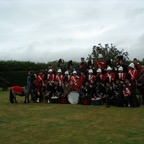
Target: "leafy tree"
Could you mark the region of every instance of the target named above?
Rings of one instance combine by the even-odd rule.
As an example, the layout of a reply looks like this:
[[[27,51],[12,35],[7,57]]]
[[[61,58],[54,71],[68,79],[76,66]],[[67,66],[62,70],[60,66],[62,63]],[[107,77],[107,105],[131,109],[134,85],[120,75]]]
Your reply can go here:
[[[101,54],[102,54],[105,60],[105,61],[109,62],[107,61],[112,60],[114,64],[115,62],[116,64],[116,61],[118,57],[119,56],[123,56],[124,61],[125,60],[129,60],[129,59],[128,55],[129,56],[128,52],[124,52],[124,49],[120,50],[117,49],[116,46],[115,47],[112,43],[109,47],[109,44],[105,44],[105,46],[102,46],[99,42],[98,46],[96,46],[94,45],[92,49],[92,53],[88,55],[88,58],[87,59],[91,61],[92,59],[95,65],[95,63],[96,63],[98,59],[98,55]]]

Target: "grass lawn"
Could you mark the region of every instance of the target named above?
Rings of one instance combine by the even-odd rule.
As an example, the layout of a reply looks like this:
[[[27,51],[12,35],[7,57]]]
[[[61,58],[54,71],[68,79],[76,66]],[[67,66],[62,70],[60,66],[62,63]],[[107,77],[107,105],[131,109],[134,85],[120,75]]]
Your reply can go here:
[[[107,108],[104,106],[93,106],[65,104],[55,104],[35,103],[25,104],[23,103],[24,99],[23,97],[17,97],[18,104],[10,104],[8,96],[9,96],[9,92],[7,90],[6,92],[0,91],[0,144],[144,144],[144,106],[137,108],[123,108],[113,107]]]

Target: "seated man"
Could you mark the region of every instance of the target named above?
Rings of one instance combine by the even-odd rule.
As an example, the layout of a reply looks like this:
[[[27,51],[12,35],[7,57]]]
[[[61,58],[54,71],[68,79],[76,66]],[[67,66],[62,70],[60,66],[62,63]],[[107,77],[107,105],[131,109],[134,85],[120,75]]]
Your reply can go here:
[[[89,84],[89,81],[85,81],[85,84],[81,87],[80,94],[79,103],[84,104],[90,104],[90,100],[92,95],[92,90]]]
[[[72,90],[73,89],[77,91],[80,91],[81,85],[79,76],[78,76],[76,71],[73,71],[73,74],[70,78],[70,82],[72,86]]]

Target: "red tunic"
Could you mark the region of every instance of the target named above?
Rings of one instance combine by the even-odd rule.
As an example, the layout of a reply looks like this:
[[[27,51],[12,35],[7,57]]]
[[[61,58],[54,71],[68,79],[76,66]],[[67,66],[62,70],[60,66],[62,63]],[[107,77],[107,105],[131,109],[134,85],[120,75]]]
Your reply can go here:
[[[40,74],[42,75],[38,75],[36,79],[37,84],[38,82],[37,89],[40,93],[42,86],[44,86],[44,74]]]
[[[102,74],[100,74],[96,76],[97,78],[95,79],[100,78],[101,81],[104,81],[105,80],[105,76]],[[96,81],[97,81],[97,80],[96,79]]]
[[[96,79],[96,76],[94,75],[88,75],[88,80],[90,81],[90,85],[92,85],[93,86]]]
[[[79,91],[81,87],[81,83],[78,76],[76,75],[72,76],[71,75],[70,81],[72,85],[72,88],[76,90],[77,91]]]
[[[96,69],[101,68],[102,69],[106,69],[107,67],[107,65],[105,61],[102,61],[98,60],[96,64]]]
[[[138,76],[138,71],[134,69],[130,70],[127,72],[130,74],[131,78],[131,80],[136,80]]]
[[[54,82],[55,80],[55,74],[48,74],[47,76],[47,80],[50,82]]]
[[[123,73],[118,73],[118,78],[122,81],[124,81],[126,77],[126,73],[125,73],[121,72]]]
[[[64,81],[64,76],[62,75],[56,75],[55,80],[56,81],[58,82],[59,86],[63,86],[62,85]]]
[[[86,77],[85,75],[81,75],[79,79],[79,80],[82,86],[83,85],[84,85]]]
[[[128,72],[128,75],[129,73],[132,81],[132,83],[135,87],[137,85],[138,71],[134,69],[130,69]]]
[[[138,74],[140,74],[141,68],[142,67],[140,63],[136,63],[135,66],[138,72]]]
[[[70,75],[64,75],[64,83],[71,81],[70,80]]]
[[[104,77],[105,81],[108,77],[109,78],[109,82],[111,82],[115,80],[115,75],[112,71],[111,73],[106,73],[105,75],[105,79]]]
[[[80,78],[76,75],[70,77],[70,81],[72,84],[76,84],[77,83],[77,79],[78,79]]]
[[[44,81],[44,74],[40,74],[42,75],[38,75],[36,79],[36,82],[40,84],[38,85],[42,85]]]
[[[123,89],[123,93],[124,97],[131,96],[131,86],[129,84],[127,87],[126,85]]]

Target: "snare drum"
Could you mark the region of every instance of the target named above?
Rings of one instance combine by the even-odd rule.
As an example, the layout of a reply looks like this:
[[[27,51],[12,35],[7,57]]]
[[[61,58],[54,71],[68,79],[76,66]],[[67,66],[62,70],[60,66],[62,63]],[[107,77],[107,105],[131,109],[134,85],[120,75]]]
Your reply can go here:
[[[71,91],[68,95],[68,101],[72,104],[77,104],[79,99],[79,93],[76,91]]]
[[[90,105],[91,104],[90,100],[91,99],[86,97],[82,99],[81,104],[86,105]]]
[[[62,104],[68,104],[69,102],[68,103],[68,98],[66,97],[61,97],[59,101],[61,105]]]
[[[91,105],[96,105],[94,106],[98,105],[102,105],[102,103],[101,98],[99,98],[93,99],[92,97],[91,101]]]

